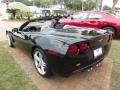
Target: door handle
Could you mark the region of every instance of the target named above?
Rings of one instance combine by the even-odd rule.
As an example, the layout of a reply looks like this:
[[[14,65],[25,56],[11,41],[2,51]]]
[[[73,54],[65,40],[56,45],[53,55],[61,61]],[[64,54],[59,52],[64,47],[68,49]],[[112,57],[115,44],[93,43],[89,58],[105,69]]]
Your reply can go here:
[[[84,21],[80,21],[83,23],[84,23]]]

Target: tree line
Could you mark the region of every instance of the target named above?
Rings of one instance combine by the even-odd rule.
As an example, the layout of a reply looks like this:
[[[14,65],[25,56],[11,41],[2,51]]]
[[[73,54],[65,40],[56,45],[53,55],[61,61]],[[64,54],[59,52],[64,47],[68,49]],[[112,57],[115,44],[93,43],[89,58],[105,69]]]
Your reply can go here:
[[[17,2],[21,2],[27,5],[32,6],[32,5],[40,7],[49,7],[49,5],[57,4],[64,5],[67,9],[78,10],[91,10],[95,9],[99,10],[104,9],[104,6],[102,9],[102,4],[103,0],[3,0],[3,2],[9,1],[7,2],[12,2],[16,1]],[[111,9],[115,10],[113,9],[115,9],[115,5],[117,4],[119,0],[113,0],[113,5]],[[109,8],[110,9],[107,5],[107,10]],[[106,5],[105,7],[106,10]]]
[[[95,8],[95,4],[96,6],[95,1],[96,0],[3,0],[3,2],[9,1],[7,2],[12,2],[16,1],[17,2],[21,2],[29,6],[33,6],[32,5],[40,7],[49,7],[49,5],[57,4],[64,5],[67,9],[78,10],[83,10],[81,9],[86,10],[90,10],[94,8]]]

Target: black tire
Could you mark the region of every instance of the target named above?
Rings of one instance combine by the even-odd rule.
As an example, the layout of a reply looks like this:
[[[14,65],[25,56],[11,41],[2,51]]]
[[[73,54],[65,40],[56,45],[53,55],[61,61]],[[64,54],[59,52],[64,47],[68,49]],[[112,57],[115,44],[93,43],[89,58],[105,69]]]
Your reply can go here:
[[[12,40],[9,34],[6,34],[8,44],[10,47],[14,47]]]
[[[114,28],[109,26],[102,28],[105,30],[112,31],[113,34],[112,34],[114,38],[116,35],[116,33]]]
[[[50,65],[46,56],[42,49],[38,48],[35,48],[32,54],[33,55],[33,59],[35,67],[37,71],[40,75],[44,77],[48,77],[52,75],[52,74],[51,70]],[[37,61],[36,58],[36,54],[37,56]],[[44,69],[42,72],[43,67]],[[38,53],[40,54],[37,54]],[[41,57],[41,58],[40,59],[40,57]],[[38,59],[39,59],[39,60],[38,61]]]

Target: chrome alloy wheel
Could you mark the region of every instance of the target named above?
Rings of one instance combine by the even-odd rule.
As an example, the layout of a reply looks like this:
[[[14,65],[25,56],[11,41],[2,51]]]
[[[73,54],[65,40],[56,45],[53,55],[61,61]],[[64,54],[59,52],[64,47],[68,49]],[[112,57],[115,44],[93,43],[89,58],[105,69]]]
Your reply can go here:
[[[46,63],[44,62],[42,54],[41,55],[40,51],[35,51],[34,55],[33,59],[34,57],[34,60],[35,66],[38,71],[41,75],[45,75],[46,73]]]

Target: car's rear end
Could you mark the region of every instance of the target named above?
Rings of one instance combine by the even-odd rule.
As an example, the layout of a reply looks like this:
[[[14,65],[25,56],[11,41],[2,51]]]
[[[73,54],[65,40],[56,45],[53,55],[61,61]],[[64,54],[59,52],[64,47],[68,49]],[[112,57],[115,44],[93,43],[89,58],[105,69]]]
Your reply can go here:
[[[54,57],[51,57],[52,63],[52,67],[54,67],[54,70],[58,72],[58,73],[67,74],[65,73],[70,73],[75,71],[82,70],[89,68],[101,62],[105,57],[108,53],[111,46],[112,40],[112,34],[108,32],[103,33],[101,34],[95,35],[95,34],[97,31],[92,31],[91,35],[92,37],[87,36],[88,33],[84,34],[86,33],[83,34],[78,42],[74,41],[76,42],[70,44],[66,53],[65,56],[54,55]],[[100,32],[101,32],[103,31],[98,31]],[[93,35],[94,32],[94,36]]]

